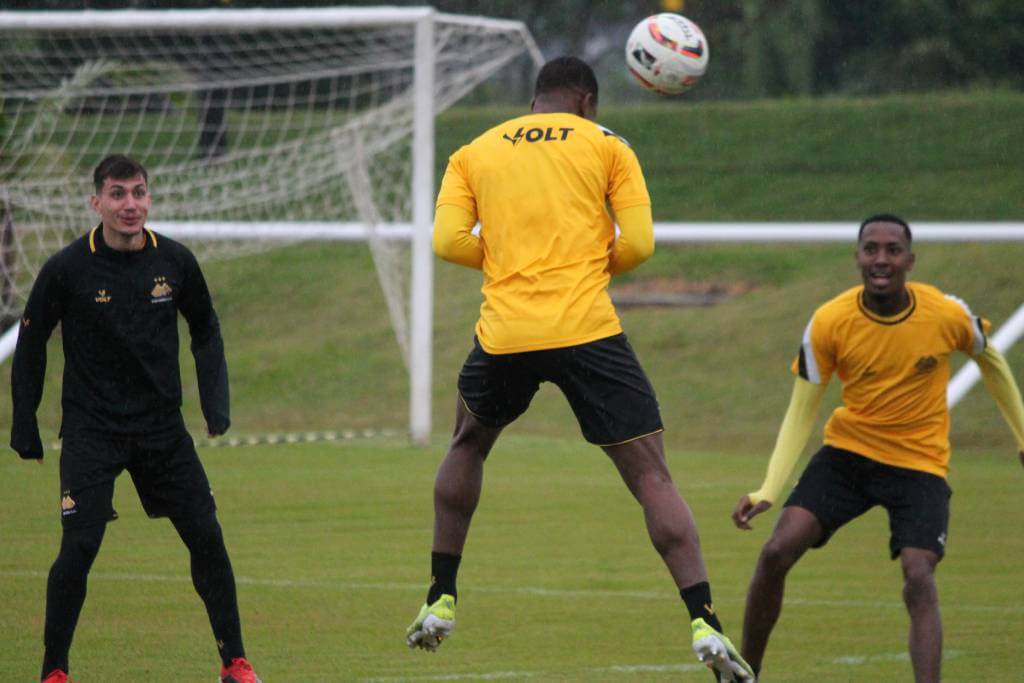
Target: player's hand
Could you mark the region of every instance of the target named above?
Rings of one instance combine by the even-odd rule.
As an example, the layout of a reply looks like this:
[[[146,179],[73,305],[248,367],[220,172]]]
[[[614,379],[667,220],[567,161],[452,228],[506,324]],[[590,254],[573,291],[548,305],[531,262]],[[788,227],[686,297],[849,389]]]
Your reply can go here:
[[[209,438],[216,438],[223,435],[227,431],[228,427],[227,425],[220,427],[214,427],[208,424],[207,427],[207,434]]]
[[[745,530],[749,530],[752,528],[749,523],[752,518],[770,508],[772,504],[770,501],[763,500],[755,504],[751,501],[749,494],[741,497],[735,509],[732,514],[732,520],[737,528]]]
[[[18,454],[20,458],[27,460],[35,460],[41,464],[44,457],[44,449],[41,439],[38,434],[31,438],[26,439],[27,443],[22,441],[17,444],[13,443],[10,445]],[[17,439],[12,438],[12,443]]]

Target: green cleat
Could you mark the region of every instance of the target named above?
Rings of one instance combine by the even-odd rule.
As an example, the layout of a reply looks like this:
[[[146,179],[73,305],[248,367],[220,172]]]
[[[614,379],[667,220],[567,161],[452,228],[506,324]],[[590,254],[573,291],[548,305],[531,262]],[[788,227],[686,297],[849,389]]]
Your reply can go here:
[[[437,650],[443,640],[449,636],[455,627],[455,597],[444,593],[437,601],[430,605],[424,604],[416,618],[407,630],[406,641],[409,648],[420,648],[431,652]]]
[[[753,670],[742,657],[727,637],[709,625],[703,619],[699,618],[692,621],[691,625],[692,633],[692,647],[699,660],[707,665],[716,675],[721,683],[755,683],[755,676]]]

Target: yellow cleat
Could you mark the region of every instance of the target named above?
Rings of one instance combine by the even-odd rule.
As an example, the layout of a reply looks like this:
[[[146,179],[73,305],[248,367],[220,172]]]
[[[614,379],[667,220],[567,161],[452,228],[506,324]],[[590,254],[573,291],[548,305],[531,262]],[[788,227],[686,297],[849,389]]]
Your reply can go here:
[[[721,683],[755,683],[755,676],[753,670],[742,657],[727,637],[706,623],[703,618],[693,619],[691,624],[693,649],[699,660],[707,665],[716,675]]]
[[[442,641],[448,637],[455,628],[455,599],[453,595],[444,594],[431,605],[424,604],[416,618],[407,629],[406,642],[409,648],[419,648],[429,651],[436,651]]]

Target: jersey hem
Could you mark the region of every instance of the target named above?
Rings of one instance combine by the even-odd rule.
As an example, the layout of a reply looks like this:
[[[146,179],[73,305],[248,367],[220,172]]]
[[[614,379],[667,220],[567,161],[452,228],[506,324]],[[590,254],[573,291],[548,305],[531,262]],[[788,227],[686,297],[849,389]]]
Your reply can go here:
[[[636,441],[658,433],[664,432],[664,428],[659,428],[659,429],[643,434],[628,438],[624,440],[611,443],[599,444],[593,444],[602,448],[622,445]]]
[[[929,465],[919,466],[904,462],[897,463],[882,457],[868,453],[869,449],[865,448],[859,443],[825,439],[824,445],[851,452],[874,461],[888,466],[922,472],[938,476],[946,480],[948,473],[948,465],[943,468]]]
[[[481,346],[490,355],[502,355],[565,348],[584,344],[615,336],[624,332],[619,325],[617,330],[605,331],[577,338],[508,347],[499,347],[489,344],[480,334],[477,329],[477,338]]]

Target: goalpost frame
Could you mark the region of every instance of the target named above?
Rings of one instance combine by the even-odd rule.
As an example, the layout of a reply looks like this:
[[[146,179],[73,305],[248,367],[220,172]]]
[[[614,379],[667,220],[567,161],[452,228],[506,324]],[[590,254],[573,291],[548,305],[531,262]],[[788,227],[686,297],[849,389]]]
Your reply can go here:
[[[417,21],[415,31],[414,108],[412,195],[413,229],[410,286],[410,340],[409,369],[410,383],[409,404],[410,438],[415,445],[428,445],[431,436],[432,394],[433,267],[432,238],[433,217],[434,155],[434,74],[435,70],[433,9]]]
[[[292,28],[334,26],[345,27],[391,23],[411,23],[414,27],[413,101],[414,105],[411,194],[412,200],[412,245],[410,286],[409,393],[409,429],[412,442],[421,445],[429,443],[431,432],[432,398],[432,374],[433,268],[431,241],[434,175],[434,99],[435,77],[434,23],[439,14],[431,7],[403,8],[368,8],[201,10],[134,10],[55,12],[0,12],[0,29],[96,30],[128,31],[153,26],[168,30]],[[12,353],[16,342],[18,325],[14,324],[0,339],[0,362]],[[494,26],[521,26],[520,21],[485,20]],[[540,54],[531,38],[527,43],[535,61]]]

